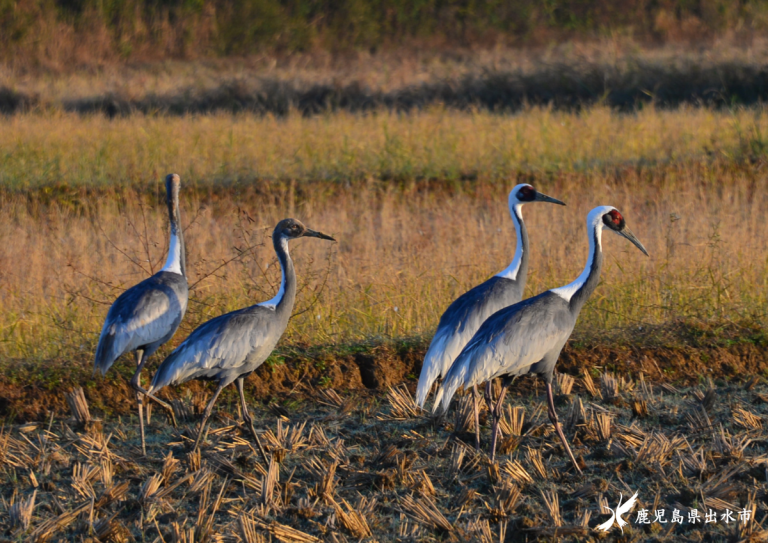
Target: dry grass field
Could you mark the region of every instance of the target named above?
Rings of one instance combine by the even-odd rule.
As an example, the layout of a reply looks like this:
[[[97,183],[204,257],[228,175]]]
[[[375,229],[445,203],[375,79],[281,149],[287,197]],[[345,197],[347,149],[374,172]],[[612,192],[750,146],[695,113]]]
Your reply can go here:
[[[576,336],[605,338],[607,334],[690,320],[709,328],[723,324],[762,327],[766,309],[766,194],[762,170],[767,120],[760,110],[723,112],[689,109],[620,115],[598,108],[577,115],[534,109],[514,117],[437,110],[406,116],[387,114],[284,119],[220,116],[172,118],[135,116],[111,121],[101,117],[28,115],[6,118],[0,131],[2,200],[0,204],[0,293],[4,310],[0,319],[2,355],[38,360],[59,356],[90,357],[107,307],[121,290],[160,268],[166,255],[167,231],[160,179],[168,171],[178,171],[184,184],[182,205],[193,288],[191,308],[174,343],[207,317],[272,297],[280,278],[269,236],[278,219],[292,215],[337,237],[339,244],[300,242],[294,247],[302,288],[285,344],[345,344],[377,339],[428,336],[448,303],[457,295],[505,267],[514,253],[515,239],[506,204],[508,189],[524,180],[568,203],[566,208],[535,204],[524,208],[533,250],[527,291],[531,294],[572,281],[586,260],[585,215],[594,205],[615,204],[652,254],[648,259],[618,238],[606,235],[606,264],[601,285],[582,314]]]
[[[46,69],[23,62],[0,65],[0,113],[9,114],[32,111],[102,112],[112,116],[136,113],[181,115],[190,113],[243,112],[284,116],[297,112],[309,116],[336,111],[371,112],[380,110],[411,111],[438,105],[465,111],[478,108],[501,112],[524,111],[533,105],[550,105],[556,108],[577,110],[585,106],[601,105],[631,111],[642,106],[677,107],[684,104],[726,107],[760,104],[768,100],[765,66],[768,48],[765,37],[757,34],[746,40],[735,35],[696,43],[696,48],[673,42],[648,48],[624,35],[616,34],[587,42],[571,41],[528,47],[447,45],[440,47],[403,46],[374,52],[362,49],[340,54],[317,48],[301,54],[282,55],[267,52],[254,56],[178,61],[83,64]],[[90,50],[104,51],[97,46],[82,44]]]
[[[237,419],[236,401],[221,406],[201,452],[189,454],[204,397],[192,396],[176,403],[182,421],[177,431],[156,416],[149,429],[148,456],[142,457],[134,417],[93,422],[79,403],[78,419],[52,418],[0,431],[0,529],[4,541],[205,542],[421,541],[521,542],[526,541],[764,541],[766,537],[766,407],[768,388],[759,379],[683,389],[615,376],[608,372],[599,377],[559,378],[557,400],[565,428],[585,475],[575,474],[550,425],[540,391],[528,378],[515,386],[501,426],[504,434],[496,464],[475,450],[468,396],[446,419],[431,419],[419,411],[405,388],[390,389],[385,397],[362,393],[340,395],[330,388],[299,390],[266,408],[258,407],[256,418],[269,463],[265,463]],[[615,526],[607,537],[594,529],[607,519],[621,492],[625,499],[638,492],[638,504],[625,517],[623,536]],[[636,523],[639,510],[651,511],[648,526]],[[701,518],[696,525],[687,519],[694,508]],[[716,522],[704,524],[704,515],[716,511]],[[675,510],[685,519],[679,524],[670,522]],[[653,521],[663,509],[665,524]]]
[[[625,115],[600,106],[569,113],[532,107],[514,116],[434,107],[407,115],[385,112],[313,116],[135,115],[114,118],[43,111],[0,118],[0,409],[7,421],[0,431],[0,539],[12,541],[410,541],[472,541],[597,540],[593,527],[608,518],[604,508],[637,490],[644,509],[750,510],[750,523],[639,527],[632,523],[608,540],[765,541],[768,390],[763,380],[768,268],[765,173],[768,121],[762,109],[647,108]],[[526,378],[513,385],[498,464],[474,452],[466,401],[438,420],[416,410],[409,397],[423,352],[440,315],[453,298],[508,265],[516,241],[505,201],[510,188],[522,181],[566,202],[567,208],[535,203],[523,208],[532,246],[528,294],[569,283],[587,260],[584,216],[594,205],[615,204],[652,255],[648,259],[623,240],[606,232],[603,280],[585,309],[561,361],[558,383],[558,410],[586,475],[574,474],[548,422],[541,384]],[[182,175],[182,212],[190,273],[190,309],[177,335],[150,361],[150,370],[202,320],[274,296],[280,278],[269,236],[277,220],[290,215],[337,238],[335,245],[303,239],[292,246],[301,285],[296,310],[276,353],[246,385],[273,466],[264,467],[238,420],[236,395],[224,393],[202,456],[187,454],[201,406],[210,392],[200,384],[166,391],[183,423],[174,431],[157,412],[149,429],[148,458],[140,458],[133,403],[124,379],[132,363],[123,359],[105,380],[91,377],[92,356],[105,312],[119,292],[162,267],[168,245],[161,179],[172,170]],[[95,421],[70,420],[64,396],[73,385],[84,387]]]

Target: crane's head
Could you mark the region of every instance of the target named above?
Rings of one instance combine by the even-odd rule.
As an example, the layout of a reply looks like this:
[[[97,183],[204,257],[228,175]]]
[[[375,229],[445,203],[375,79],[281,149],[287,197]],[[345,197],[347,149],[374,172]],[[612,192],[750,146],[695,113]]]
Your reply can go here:
[[[279,222],[275,228],[274,233],[275,236],[287,239],[294,239],[302,237],[314,237],[334,241],[335,239],[325,234],[309,229],[297,219],[287,218]]]
[[[632,243],[647,256],[650,256],[643,245],[631,231],[627,225],[625,220],[621,213],[615,208],[611,206],[601,206],[591,211],[589,220],[592,220],[596,226],[599,224],[627,239]]]
[[[175,235],[176,234],[179,217],[178,211],[179,201],[180,179],[179,175],[174,173],[175,174],[168,174],[165,179],[166,193],[166,200],[172,231]]]
[[[566,205],[564,202],[544,194],[538,191],[530,184],[519,184],[512,189],[509,195],[509,206],[511,211],[515,206],[532,202],[547,202],[562,205]]]
[[[165,183],[167,199],[168,203],[174,202],[178,202],[178,198],[180,186],[180,176],[174,173],[172,174],[168,174],[165,179]]]

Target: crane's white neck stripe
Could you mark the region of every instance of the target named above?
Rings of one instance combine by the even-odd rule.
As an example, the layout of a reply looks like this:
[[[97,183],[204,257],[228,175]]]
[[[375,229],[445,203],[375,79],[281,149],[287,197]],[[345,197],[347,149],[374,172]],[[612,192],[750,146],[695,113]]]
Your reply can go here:
[[[283,298],[285,293],[286,285],[286,274],[282,262],[280,262],[281,270],[281,284],[278,292],[276,296],[268,301],[262,302],[257,305],[266,307],[275,310]],[[286,237],[280,236],[280,244],[286,255],[288,258],[288,242]]]
[[[163,268],[162,271],[173,272],[182,275],[181,264],[181,244],[176,232],[176,229],[172,225],[171,230],[171,234],[168,254],[167,259]]]
[[[549,290],[569,302],[573,296],[588,280],[592,270],[593,263],[598,251],[602,251],[601,238],[602,231],[604,224],[602,220],[603,215],[614,208],[608,206],[604,206],[593,209],[588,216],[587,221],[589,240],[589,257],[586,265],[583,271],[575,281],[565,286]]]
[[[518,201],[510,206],[510,213],[516,230],[517,238],[516,251],[513,259],[509,266],[501,272],[495,275],[499,277],[512,280],[516,280],[522,262],[523,250],[524,252],[521,226],[522,220],[522,209],[523,203]]]

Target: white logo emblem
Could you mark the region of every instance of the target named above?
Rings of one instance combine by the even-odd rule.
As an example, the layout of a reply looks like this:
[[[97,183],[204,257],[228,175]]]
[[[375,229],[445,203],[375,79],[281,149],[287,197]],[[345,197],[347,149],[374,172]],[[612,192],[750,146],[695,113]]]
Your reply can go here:
[[[622,515],[630,511],[635,504],[637,500],[638,493],[636,492],[629,500],[622,504],[623,495],[621,493],[618,504],[615,510],[609,507],[605,507],[612,512],[610,519],[604,523],[597,526],[596,529],[607,532],[612,528],[614,521],[617,523],[623,534],[623,525],[629,524],[622,519]]]

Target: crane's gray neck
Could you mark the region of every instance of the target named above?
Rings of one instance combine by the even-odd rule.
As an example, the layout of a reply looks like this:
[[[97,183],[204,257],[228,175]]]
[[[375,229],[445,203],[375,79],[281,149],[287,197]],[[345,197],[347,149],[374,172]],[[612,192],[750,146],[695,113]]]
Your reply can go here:
[[[180,217],[178,193],[173,192],[167,200],[170,226],[170,238],[168,255],[164,266],[161,270],[179,274],[186,277],[186,258],[185,247]]]
[[[572,312],[577,315],[597,286],[599,282],[603,257],[601,243],[602,228],[603,224],[601,220],[589,226],[589,257],[586,265],[583,271],[577,279],[572,283],[563,287],[550,290],[568,301]]]
[[[273,299],[263,302],[258,305],[270,308],[281,314],[289,317],[294,305],[296,292],[296,276],[294,266],[288,250],[288,239],[282,234],[275,232],[273,235],[273,245],[281,266],[281,283],[280,288],[277,294]]]
[[[515,227],[517,238],[516,251],[513,259],[509,266],[504,270],[496,275],[497,276],[517,281],[521,288],[524,289],[527,277],[529,257],[529,241],[526,227],[522,217],[522,203],[517,203],[509,209]]]

